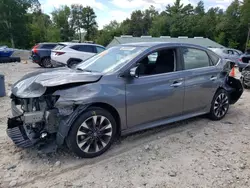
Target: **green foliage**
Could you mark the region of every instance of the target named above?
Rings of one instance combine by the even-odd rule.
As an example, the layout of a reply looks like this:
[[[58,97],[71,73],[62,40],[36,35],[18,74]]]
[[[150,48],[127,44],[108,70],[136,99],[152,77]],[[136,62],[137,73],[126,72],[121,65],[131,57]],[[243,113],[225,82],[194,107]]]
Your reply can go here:
[[[97,27],[96,16],[94,11],[92,7],[86,6],[88,7],[84,7],[82,11],[82,28],[85,29],[86,33],[85,38],[86,40],[90,40],[94,38],[97,32]]]
[[[202,36],[212,39],[225,46],[244,50],[246,46],[246,41],[250,19],[250,0],[234,0],[228,8],[224,11],[217,7],[213,7],[206,11],[203,1],[198,2],[195,7],[190,4],[184,5],[182,0],[177,0],[171,5],[167,5],[165,10],[161,12],[158,11],[152,6],[145,10],[136,10],[132,12],[130,17],[120,23],[116,21],[112,21],[99,31],[94,10],[90,6],[84,7],[79,4],[74,4],[69,7],[65,5],[54,10],[51,14],[51,18],[42,12],[38,0],[0,0],[0,45],[6,45],[21,48],[29,48],[39,42],[50,42],[69,41],[76,39],[81,41],[86,40],[92,40],[105,46],[108,45],[115,36],[126,35],[140,36],[145,35],[151,35],[155,37],[164,36],[172,36],[170,37],[185,36],[191,37],[198,36]],[[250,41],[248,45],[250,48]]]

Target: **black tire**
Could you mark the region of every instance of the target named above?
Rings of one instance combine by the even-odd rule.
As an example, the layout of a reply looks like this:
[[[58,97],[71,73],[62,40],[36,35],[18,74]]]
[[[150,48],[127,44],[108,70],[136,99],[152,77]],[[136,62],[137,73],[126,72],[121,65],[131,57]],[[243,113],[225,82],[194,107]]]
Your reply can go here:
[[[249,89],[249,88],[245,83],[244,78],[242,81],[242,85],[244,89]]]
[[[116,122],[112,115],[104,109],[96,107],[91,107],[79,116],[73,124],[69,133],[66,139],[66,143],[69,149],[73,151],[77,156],[85,158],[91,158],[96,157],[102,154],[109,149],[115,138],[116,134],[117,127]],[[96,122],[95,127],[96,127],[96,131],[93,130],[94,120]],[[103,117],[107,119],[102,120]],[[94,117],[98,117],[95,120]],[[111,134],[110,132],[111,129]]]
[[[223,89],[221,89],[217,91],[212,101],[209,116],[209,118],[213,120],[221,120],[227,113],[228,112],[230,99],[228,93]]]
[[[73,60],[69,62],[67,66],[70,68],[75,68],[75,66],[81,62]]]
[[[240,68],[239,66],[239,72],[242,72],[243,68]]]
[[[44,57],[39,65],[44,68],[52,68],[53,67],[51,62],[51,58],[49,57],[45,57],[45,59]]]

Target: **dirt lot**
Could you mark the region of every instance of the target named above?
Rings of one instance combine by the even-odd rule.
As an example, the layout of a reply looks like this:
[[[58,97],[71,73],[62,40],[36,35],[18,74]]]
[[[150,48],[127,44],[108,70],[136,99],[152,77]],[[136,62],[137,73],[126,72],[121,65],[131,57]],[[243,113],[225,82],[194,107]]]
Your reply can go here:
[[[203,117],[196,118],[147,131],[122,138],[121,142],[114,144],[110,150],[100,157],[93,159],[80,159],[71,154],[67,149],[59,150],[57,153],[48,155],[39,155],[35,149],[31,149],[25,150],[15,147],[5,132],[7,118],[10,114],[10,101],[8,97],[0,98],[0,187],[90,187],[107,188],[134,187],[148,188],[151,187],[174,187],[186,188],[191,187],[222,187],[229,188],[233,187],[250,188],[250,182],[250,107],[249,103],[250,99],[250,91],[245,91],[239,102],[231,107],[228,114],[222,121],[216,122],[211,121]],[[11,85],[27,72],[38,70],[37,65],[31,63],[25,64],[21,63],[17,64],[0,64],[0,72],[3,72],[6,78],[6,87],[8,91]]]

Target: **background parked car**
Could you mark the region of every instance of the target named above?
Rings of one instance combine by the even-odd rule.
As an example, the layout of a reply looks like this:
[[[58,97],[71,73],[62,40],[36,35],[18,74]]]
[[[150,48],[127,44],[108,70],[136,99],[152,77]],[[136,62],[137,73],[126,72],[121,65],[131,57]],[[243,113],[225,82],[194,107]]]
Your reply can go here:
[[[241,54],[242,56],[243,52],[240,51],[235,49],[227,48],[208,48],[213,51],[219,55],[226,59],[230,59],[231,60],[238,65],[238,62]]]
[[[247,89],[248,88],[250,87],[250,64],[247,64],[245,68],[243,68],[241,76],[241,79],[243,87]]]
[[[31,53],[31,58],[34,63],[36,63],[42,67],[47,68],[48,68],[52,67],[51,60],[51,56],[50,58],[51,53],[51,49],[52,49],[58,44],[56,43],[39,43],[32,48]]]
[[[241,72],[250,62],[250,49],[248,50],[247,51],[247,52],[241,55],[238,62],[239,71]]]
[[[82,61],[83,61],[91,57],[96,54],[101,52],[105,50],[105,47],[101,46],[101,45],[86,43],[60,43],[52,50],[51,57],[53,66],[64,66],[66,65],[70,67],[75,65]]]

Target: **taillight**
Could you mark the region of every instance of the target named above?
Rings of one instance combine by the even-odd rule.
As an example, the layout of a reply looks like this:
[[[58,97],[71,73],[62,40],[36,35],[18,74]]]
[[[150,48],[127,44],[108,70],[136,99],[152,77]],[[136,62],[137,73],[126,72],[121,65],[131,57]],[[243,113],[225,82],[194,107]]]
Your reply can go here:
[[[57,56],[65,54],[65,52],[56,52],[55,55],[59,55]]]
[[[38,51],[38,49],[37,49],[39,45],[35,45],[32,50],[34,52],[32,53],[37,53]]]

